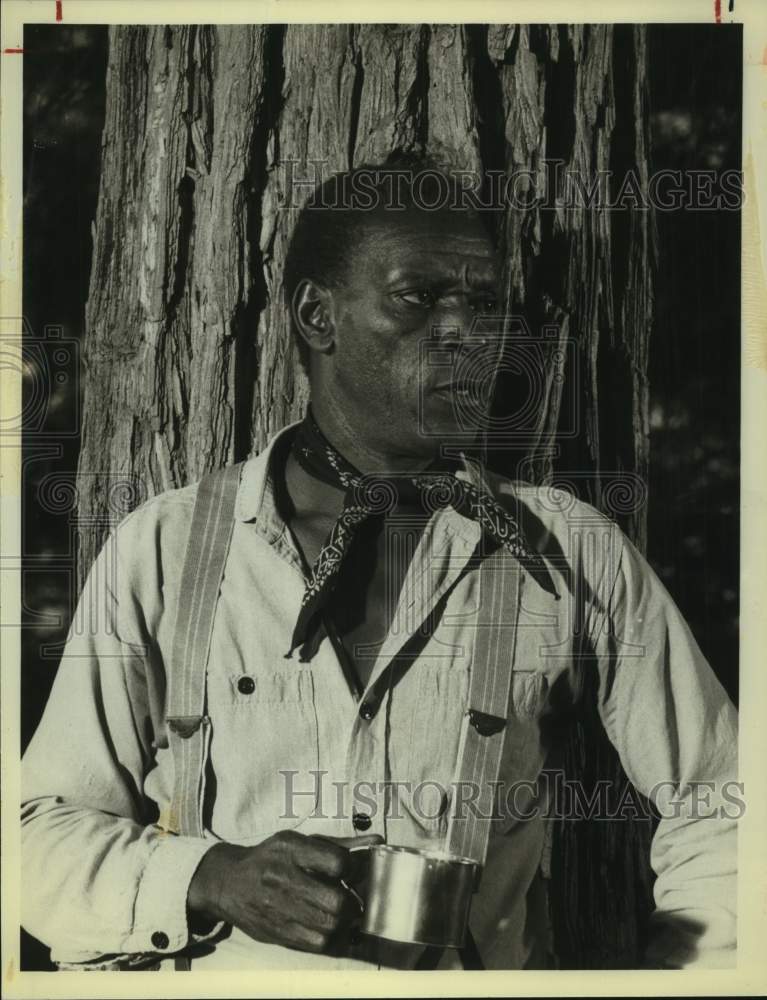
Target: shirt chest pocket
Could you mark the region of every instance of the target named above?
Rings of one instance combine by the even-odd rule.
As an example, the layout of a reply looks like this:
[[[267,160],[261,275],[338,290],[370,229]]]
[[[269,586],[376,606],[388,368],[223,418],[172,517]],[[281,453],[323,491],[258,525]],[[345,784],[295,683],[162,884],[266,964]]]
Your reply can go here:
[[[297,828],[312,814],[318,803],[320,776],[319,734],[312,672],[290,663],[289,669],[267,673],[215,674],[208,679],[209,710],[212,724],[209,767],[210,781],[210,828],[217,837],[239,843],[257,842],[278,831]]]
[[[435,664],[413,671],[391,706],[391,747],[392,777],[409,782],[414,794],[403,805],[413,821],[430,837],[442,836],[446,832],[449,807],[456,773],[460,731],[469,696],[469,674],[461,670],[446,670]],[[485,781],[500,779],[502,791],[506,782],[537,775],[541,765],[539,720],[546,706],[548,691],[547,677],[539,671],[514,669],[512,674],[507,727],[500,773],[485,775]],[[506,815],[505,792],[500,813]]]
[[[502,772],[508,767],[526,779],[539,759],[541,744],[540,720],[546,708],[549,690],[547,677],[537,670],[523,670],[515,669],[512,679],[508,720],[502,767]]]
[[[510,721],[513,729],[515,720],[525,723],[537,722],[544,709],[548,692],[548,684],[546,676],[541,671],[533,670],[515,669],[512,676],[512,682],[510,702]]]
[[[523,818],[532,818],[538,778],[545,759],[545,753],[541,737],[540,720],[546,709],[549,690],[547,677],[540,671],[515,669],[513,673],[506,735],[498,778],[499,782],[496,801],[496,809],[499,817],[492,826],[496,833],[504,833]]]

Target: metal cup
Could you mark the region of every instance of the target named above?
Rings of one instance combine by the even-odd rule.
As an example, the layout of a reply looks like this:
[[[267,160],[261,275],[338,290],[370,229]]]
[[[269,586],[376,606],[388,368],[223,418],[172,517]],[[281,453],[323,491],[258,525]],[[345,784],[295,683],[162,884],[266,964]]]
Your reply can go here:
[[[369,852],[369,864],[364,913],[361,929],[364,933],[399,942],[457,948],[464,947],[472,896],[475,888],[479,865],[473,860],[444,853],[387,845],[373,845],[365,849]]]

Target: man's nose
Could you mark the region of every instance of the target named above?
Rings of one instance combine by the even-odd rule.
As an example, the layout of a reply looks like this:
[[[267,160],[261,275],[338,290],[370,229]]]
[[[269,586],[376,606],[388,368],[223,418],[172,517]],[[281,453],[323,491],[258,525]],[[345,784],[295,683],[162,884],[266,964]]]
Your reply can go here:
[[[472,335],[474,323],[474,312],[466,298],[462,296],[444,302],[434,320],[432,331],[440,340],[446,343],[459,344],[468,340]]]
[[[473,363],[486,365],[498,363],[500,341],[488,331],[487,325],[479,321],[469,302],[465,298],[459,303],[447,305],[432,330],[432,334],[442,347],[454,351],[454,364],[459,365]]]

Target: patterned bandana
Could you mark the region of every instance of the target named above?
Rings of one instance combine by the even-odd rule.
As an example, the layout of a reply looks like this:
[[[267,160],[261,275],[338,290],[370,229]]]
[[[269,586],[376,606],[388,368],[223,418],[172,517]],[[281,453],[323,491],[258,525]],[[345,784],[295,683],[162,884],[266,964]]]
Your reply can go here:
[[[517,520],[486,491],[457,477],[453,472],[444,470],[392,475],[364,475],[346,460],[325,437],[317,424],[309,407],[292,443],[292,452],[299,464],[314,477],[345,490],[343,508],[311,570],[287,658],[300,646],[299,660],[306,663],[314,656],[324,634],[322,615],[341,572],[343,562],[359,526],[370,518],[384,516],[400,502],[418,504],[428,514],[450,506],[462,515],[478,523],[489,536],[507,549],[548,593],[558,596],[543,560],[526,542]]]

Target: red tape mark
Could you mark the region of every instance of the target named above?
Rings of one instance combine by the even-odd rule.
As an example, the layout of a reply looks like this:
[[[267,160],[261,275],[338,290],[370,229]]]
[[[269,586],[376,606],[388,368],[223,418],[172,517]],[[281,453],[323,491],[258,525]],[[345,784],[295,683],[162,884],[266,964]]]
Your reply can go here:
[[[721,23],[721,0],[714,0],[714,15],[716,24]]]
[[[56,21],[63,21],[63,5],[62,0],[56,0]]]
[[[23,54],[24,50],[23,48],[6,48],[3,50],[4,54]]]

